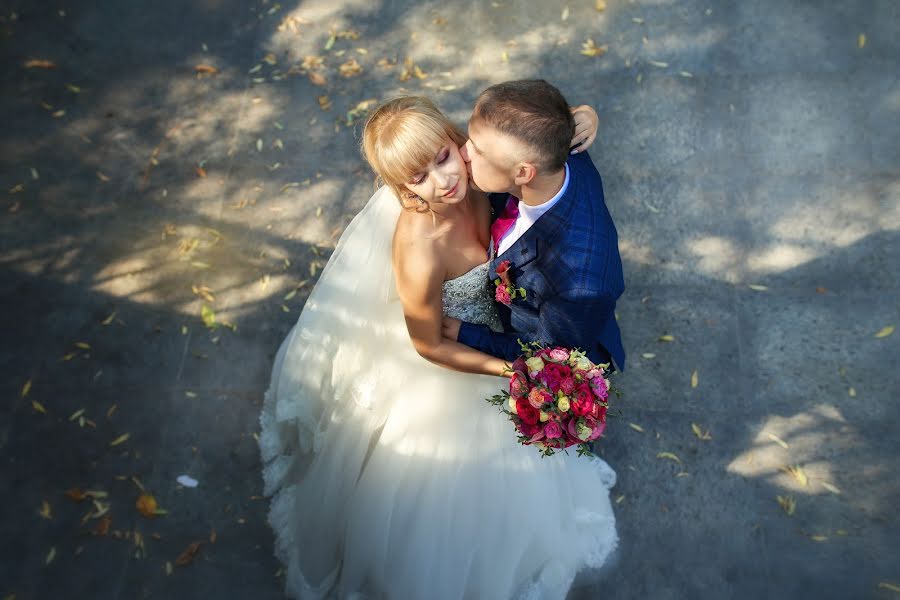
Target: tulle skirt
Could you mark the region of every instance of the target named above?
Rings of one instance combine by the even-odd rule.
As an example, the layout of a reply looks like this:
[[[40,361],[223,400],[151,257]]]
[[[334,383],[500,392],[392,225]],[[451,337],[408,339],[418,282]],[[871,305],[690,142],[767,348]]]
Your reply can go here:
[[[273,496],[269,518],[276,537],[276,553],[285,566],[287,595],[294,598],[363,598],[401,600],[448,599],[565,598],[577,574],[594,572],[606,562],[618,543],[609,493],[616,475],[600,458],[561,454],[543,459],[535,448],[519,445],[511,422],[483,399],[499,392],[506,379],[460,373],[433,365],[416,354],[407,334],[399,302],[392,291],[389,254],[392,209],[384,204],[378,213],[377,193],[343,236],[299,320],[277,353],[261,419],[260,445],[264,466],[265,494]]]

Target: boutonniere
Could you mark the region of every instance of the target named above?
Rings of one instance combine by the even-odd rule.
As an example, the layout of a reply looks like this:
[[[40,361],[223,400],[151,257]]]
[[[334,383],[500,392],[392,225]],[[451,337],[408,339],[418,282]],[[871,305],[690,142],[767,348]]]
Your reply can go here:
[[[495,300],[509,306],[514,298],[521,297],[523,300],[526,296],[526,289],[514,286],[510,276],[509,271],[511,264],[509,260],[504,260],[498,266],[496,270],[498,278],[493,281],[496,287],[495,292]]]

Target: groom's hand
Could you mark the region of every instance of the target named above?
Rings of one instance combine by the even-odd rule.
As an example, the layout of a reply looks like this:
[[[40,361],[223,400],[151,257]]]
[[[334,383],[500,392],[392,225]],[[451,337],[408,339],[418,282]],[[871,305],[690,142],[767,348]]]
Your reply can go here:
[[[461,325],[461,321],[457,319],[445,316],[442,320],[442,336],[451,340],[452,341],[457,341]]]

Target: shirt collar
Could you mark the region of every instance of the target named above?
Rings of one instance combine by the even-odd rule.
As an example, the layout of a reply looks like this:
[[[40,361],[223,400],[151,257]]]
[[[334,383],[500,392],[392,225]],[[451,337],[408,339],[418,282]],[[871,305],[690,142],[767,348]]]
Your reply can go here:
[[[548,201],[536,206],[530,206],[520,201],[518,207],[521,213],[522,212],[533,215],[540,215],[544,213],[554,206],[562,197],[565,193],[568,187],[570,180],[570,170],[568,164],[565,164],[565,176],[564,181],[559,191]]]

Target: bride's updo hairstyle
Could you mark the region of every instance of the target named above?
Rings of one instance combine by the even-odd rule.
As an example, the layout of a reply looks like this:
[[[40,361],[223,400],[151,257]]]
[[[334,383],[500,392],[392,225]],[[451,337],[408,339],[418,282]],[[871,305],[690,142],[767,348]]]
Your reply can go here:
[[[415,197],[404,185],[433,160],[448,138],[458,146],[464,145],[467,139],[460,129],[450,122],[429,99],[419,96],[407,96],[390,100],[379,107],[367,120],[363,133],[362,150],[364,157],[375,172],[380,183],[391,188],[404,206],[409,204],[403,201]]]

